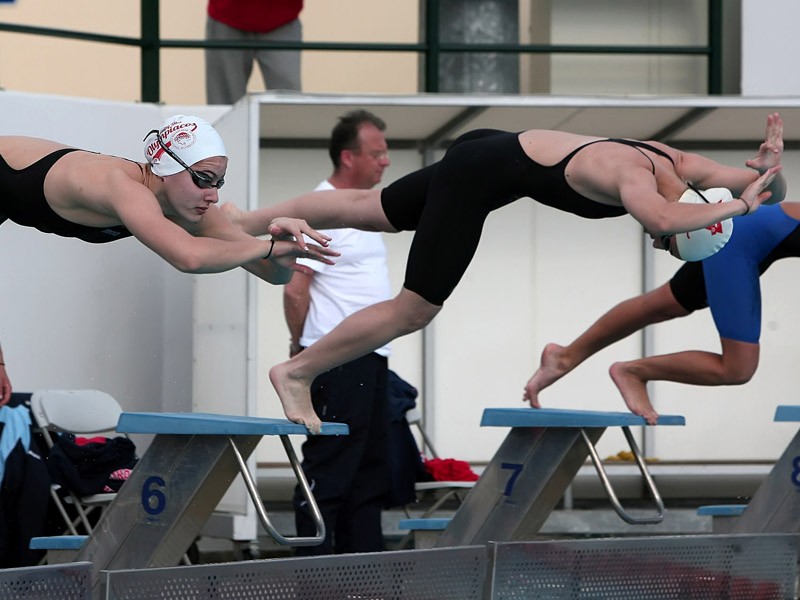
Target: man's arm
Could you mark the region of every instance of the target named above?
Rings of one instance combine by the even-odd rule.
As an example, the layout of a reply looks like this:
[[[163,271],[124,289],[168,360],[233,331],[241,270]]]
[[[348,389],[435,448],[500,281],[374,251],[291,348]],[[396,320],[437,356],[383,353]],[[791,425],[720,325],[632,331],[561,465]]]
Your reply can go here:
[[[297,272],[289,283],[284,286],[284,311],[287,324],[290,334],[290,358],[301,351],[300,341],[303,331],[305,321],[310,305],[310,286],[314,275],[303,272]]]

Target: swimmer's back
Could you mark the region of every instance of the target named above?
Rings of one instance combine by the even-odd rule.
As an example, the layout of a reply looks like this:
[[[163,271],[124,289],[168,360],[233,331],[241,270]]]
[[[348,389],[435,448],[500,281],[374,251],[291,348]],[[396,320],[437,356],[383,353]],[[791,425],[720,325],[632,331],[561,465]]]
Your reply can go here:
[[[24,169],[44,157],[58,150],[70,147],[63,144],[49,140],[39,138],[19,136],[0,136],[0,154],[11,169],[19,170]]]

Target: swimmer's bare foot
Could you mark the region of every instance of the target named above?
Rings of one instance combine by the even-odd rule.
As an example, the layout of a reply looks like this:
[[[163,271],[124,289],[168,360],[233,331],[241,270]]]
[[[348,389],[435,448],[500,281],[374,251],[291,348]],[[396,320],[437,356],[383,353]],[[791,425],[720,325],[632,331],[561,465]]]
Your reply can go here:
[[[528,401],[533,408],[541,408],[538,398],[539,392],[548,387],[572,370],[566,359],[566,348],[557,344],[551,343],[546,345],[542,352],[540,366],[524,387],[523,401]]]
[[[628,408],[632,413],[644,417],[649,425],[653,425],[657,424],[658,418],[658,414],[650,402],[646,387],[646,382],[634,374],[629,367],[627,363],[619,362],[611,365],[609,372],[612,379],[619,390]]]
[[[311,434],[319,434],[321,430],[321,421],[314,411],[311,401],[309,385],[301,380],[290,377],[286,363],[282,363],[270,368],[269,376],[283,406],[284,413],[290,421],[305,425]]]

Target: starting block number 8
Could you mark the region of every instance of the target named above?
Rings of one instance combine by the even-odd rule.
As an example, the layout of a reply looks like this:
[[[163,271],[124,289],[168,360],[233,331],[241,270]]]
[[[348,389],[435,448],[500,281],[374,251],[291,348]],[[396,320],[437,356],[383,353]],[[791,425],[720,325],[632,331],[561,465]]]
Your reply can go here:
[[[800,487],[800,456],[798,456],[793,459],[792,464],[793,469],[791,475],[791,481],[794,486]]]

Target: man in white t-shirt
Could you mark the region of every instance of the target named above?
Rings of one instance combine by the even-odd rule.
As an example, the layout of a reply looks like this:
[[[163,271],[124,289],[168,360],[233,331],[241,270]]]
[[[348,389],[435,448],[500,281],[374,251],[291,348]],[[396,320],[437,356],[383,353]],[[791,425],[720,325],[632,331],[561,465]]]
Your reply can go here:
[[[304,471],[311,485],[326,525],[326,540],[319,546],[298,548],[297,555],[313,555],[380,551],[384,549],[381,516],[388,489],[388,358],[390,351],[388,344],[370,354],[335,368],[317,377],[312,386],[312,401],[316,412],[324,421],[347,423],[350,431],[349,436],[308,436],[302,447]],[[313,270],[313,275],[296,272],[284,292],[284,309],[290,333],[290,357],[295,355],[327,333],[353,312],[392,297],[386,262],[386,250],[380,233],[346,229],[324,230],[331,238],[330,247],[341,253],[334,266],[312,261],[301,261]],[[389,162],[384,121],[365,110],[354,110],[341,117],[332,132],[328,150],[334,167],[333,174],[315,189],[320,190],[341,188],[370,189],[379,183]],[[297,535],[315,536],[315,526],[302,495],[296,490],[294,500]]]

